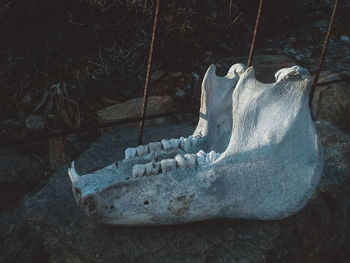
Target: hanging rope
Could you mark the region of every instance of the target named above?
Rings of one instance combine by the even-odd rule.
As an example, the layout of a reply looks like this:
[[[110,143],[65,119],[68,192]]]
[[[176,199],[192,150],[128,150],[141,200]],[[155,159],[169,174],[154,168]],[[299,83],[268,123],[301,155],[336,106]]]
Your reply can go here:
[[[313,97],[314,96],[315,88],[317,84],[321,70],[323,65],[326,52],[330,36],[334,20],[337,7],[338,7],[339,1],[340,0],[335,0],[335,4],[334,5],[333,10],[329,24],[327,33],[325,39],[321,55],[319,62],[318,67],[315,74],[313,79],[313,83],[310,94],[309,99],[309,105],[311,109]]]
[[[143,102],[141,112],[141,120],[139,126],[138,144],[141,145],[142,143],[144,124],[145,118],[147,105],[148,93],[149,82],[152,59],[154,44],[155,36],[157,27],[159,8],[160,0],[157,0],[154,18],[154,22],[153,26],[152,37],[150,47],[148,63],[145,82],[144,91]]]
[[[263,0],[260,0],[257,15],[255,25],[253,36],[252,40],[249,54],[247,63],[247,67],[248,69],[251,65],[252,58],[255,45],[255,42],[258,29],[260,18],[261,11],[262,7]]]

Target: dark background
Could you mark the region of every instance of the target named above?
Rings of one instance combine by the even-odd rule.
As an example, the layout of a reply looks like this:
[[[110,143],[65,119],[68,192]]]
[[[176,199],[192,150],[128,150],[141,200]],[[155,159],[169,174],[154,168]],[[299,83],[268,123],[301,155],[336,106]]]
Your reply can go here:
[[[93,118],[93,112],[106,105],[101,101],[105,97],[122,101],[142,94],[152,27],[155,1],[147,0],[120,1],[66,0],[60,1],[50,0],[6,0],[0,2],[0,120],[14,118],[21,123],[42,99],[44,93],[52,84],[63,83],[76,87],[70,94],[71,98],[79,104],[83,122]],[[188,72],[196,72],[202,77],[210,61],[220,62],[221,58],[236,56],[247,57],[258,4],[257,0],[182,1],[162,0],[154,55],[153,72],[158,69]],[[333,1],[293,1],[283,0],[279,1],[265,0],[256,46],[256,52],[276,54],[283,52],[284,41],[294,36],[294,44],[301,46],[318,46],[323,40],[325,32],[314,26],[315,22],[320,21],[327,24],[332,10]],[[348,4],[343,4],[338,8],[336,24],[333,37],[337,38],[349,32]],[[321,51],[319,47],[311,56],[316,59]],[[24,96],[29,96],[30,102],[22,103]],[[230,66],[223,63],[222,73]]]

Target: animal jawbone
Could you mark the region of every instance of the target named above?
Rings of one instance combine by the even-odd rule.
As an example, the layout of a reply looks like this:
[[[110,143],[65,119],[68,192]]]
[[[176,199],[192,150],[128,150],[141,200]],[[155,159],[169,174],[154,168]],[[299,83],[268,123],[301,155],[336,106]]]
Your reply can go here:
[[[118,225],[143,225],[184,223],[215,218],[280,219],[292,215],[302,208],[311,197],[322,175],[323,163],[322,154],[308,105],[311,78],[307,70],[297,66],[281,69],[275,74],[276,82],[269,84],[260,83],[255,79],[253,67],[247,69],[241,64],[234,64],[225,77],[218,77],[215,73],[215,66],[210,66],[203,80],[199,121],[197,127],[191,136],[169,139],[165,139],[125,150],[125,158],[100,170],[79,177],[73,163],[68,172],[71,180],[76,201],[89,215],[99,218],[104,223]]]

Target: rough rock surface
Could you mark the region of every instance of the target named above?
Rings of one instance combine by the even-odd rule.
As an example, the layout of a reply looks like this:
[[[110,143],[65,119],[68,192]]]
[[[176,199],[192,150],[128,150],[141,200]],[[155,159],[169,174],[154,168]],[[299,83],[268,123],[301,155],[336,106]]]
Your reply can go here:
[[[317,122],[316,125],[324,146],[325,158],[325,172],[318,189],[310,203],[299,213],[287,219],[279,221],[217,220],[176,226],[124,228],[101,225],[85,216],[75,203],[71,189],[71,184],[67,175],[67,165],[60,168],[50,179],[45,187],[35,194],[26,197],[18,208],[12,211],[5,211],[0,214],[0,262],[173,262],[216,262],[345,262],[350,255],[349,246],[349,228],[348,215],[350,204],[349,200],[350,156],[350,136],[343,133],[326,122]],[[136,145],[137,129],[124,128],[117,130],[110,130],[105,134],[83,154],[77,159],[77,170],[82,173],[94,168],[103,167],[122,156],[124,147]],[[150,141],[190,134],[194,128],[184,124],[179,125],[165,125],[161,127],[150,127],[145,130],[145,138]]]
[[[6,149],[0,149],[0,166],[1,170],[0,177],[0,211],[15,204],[22,199],[25,194],[30,191],[46,177],[46,172],[44,167],[39,158],[35,157],[35,155],[28,155],[20,153],[14,150]]]
[[[126,101],[122,103],[116,104],[100,110],[97,113],[98,117],[98,121],[101,123],[107,122],[114,121],[126,118],[139,117],[143,98],[138,97],[133,99]],[[155,114],[164,113],[168,111],[173,105],[173,99],[168,96],[149,96],[148,98],[146,111],[148,115]],[[147,120],[144,124],[151,124],[158,123],[160,124],[159,120],[163,119],[156,119],[154,120]],[[136,126],[139,124],[136,122],[127,126]]]
[[[313,99],[312,108],[313,113],[316,118],[325,120],[347,132],[350,133],[350,86],[348,82],[341,82],[322,86],[317,86],[315,90],[315,94]],[[343,72],[343,74],[327,72],[322,72],[319,83],[324,82],[331,81],[344,78],[349,77],[349,72]]]

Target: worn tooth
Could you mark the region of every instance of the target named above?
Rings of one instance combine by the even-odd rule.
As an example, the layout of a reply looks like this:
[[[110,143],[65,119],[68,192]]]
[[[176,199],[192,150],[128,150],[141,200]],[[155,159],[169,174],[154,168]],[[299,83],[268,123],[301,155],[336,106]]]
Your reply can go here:
[[[161,142],[165,151],[168,152],[172,150],[177,150],[175,149],[179,148],[180,140],[178,139],[171,139],[169,140],[163,139]]]
[[[147,176],[151,175],[152,170],[153,166],[152,167],[152,162],[148,163],[146,163],[145,166],[145,171]]]
[[[180,140],[178,139],[170,139],[170,141],[172,149],[174,149],[174,150],[178,148],[179,148]]]
[[[184,157],[186,161],[187,167],[191,167],[196,166],[196,154],[188,154],[188,153],[184,155]]]
[[[158,151],[161,150],[162,146],[161,142],[151,142],[150,144],[149,142],[149,146],[148,144],[150,152],[153,153]]]
[[[165,158],[162,156],[166,155],[166,152],[164,150],[160,150],[156,152],[155,153],[155,157],[158,158],[160,157],[163,158],[161,157]]]
[[[131,159],[136,157],[136,148],[127,148],[125,151],[125,159]]]
[[[152,175],[157,175],[159,173],[160,167],[160,162],[155,162],[153,163],[152,164],[153,168],[151,174]]]
[[[187,137],[189,138],[180,137],[180,147],[186,152],[188,152],[190,150],[191,144],[191,140],[192,136]]]
[[[162,145],[164,150],[167,152],[170,150],[171,150],[171,145],[170,140],[162,139],[164,140],[161,140]]]
[[[125,149],[125,159],[131,159],[131,152],[130,148],[126,148],[128,149]]]
[[[191,139],[191,146],[193,147],[197,145],[200,139],[199,137],[194,137],[192,138]]]
[[[210,153],[206,154],[206,158],[205,161],[206,159],[206,164],[210,164],[211,162],[210,163],[210,158],[209,154]]]
[[[209,155],[209,159],[210,163],[214,162],[217,158],[217,155],[215,151],[210,151],[208,155]]]
[[[162,173],[165,173],[171,170],[176,169],[176,160],[174,159],[164,159],[166,160],[162,160],[160,166],[161,164]]]
[[[152,160],[152,155],[149,153],[145,155],[144,154],[143,159],[147,161],[148,159],[149,161]]]
[[[198,165],[205,165],[206,163],[206,154],[203,150],[199,150],[201,151],[197,152],[196,157],[197,155],[197,161]]]
[[[149,145],[140,145],[136,148],[138,157],[142,157],[148,154],[149,151],[148,146]]]
[[[150,162],[145,165],[146,170],[146,174],[147,176],[152,175],[157,175],[159,172],[160,163],[158,162]]]
[[[184,149],[185,145],[185,141],[184,143],[185,138],[184,137],[180,137],[180,147],[182,150],[186,150]]]
[[[144,164],[137,164],[133,166],[132,175],[133,178],[140,177],[142,177],[145,173],[145,168],[146,168]]]
[[[184,158],[181,154],[177,154],[175,157],[176,162],[178,167],[181,168],[187,167],[186,166],[186,162]]]

